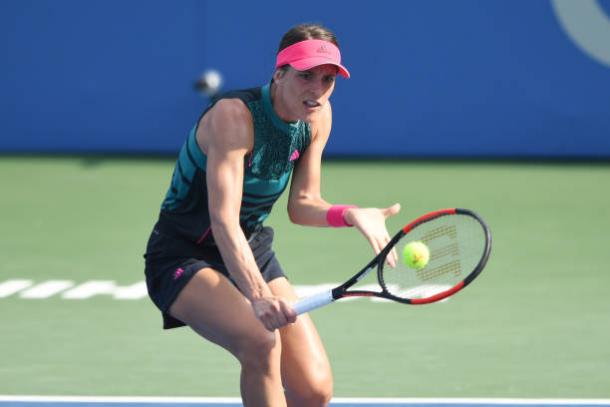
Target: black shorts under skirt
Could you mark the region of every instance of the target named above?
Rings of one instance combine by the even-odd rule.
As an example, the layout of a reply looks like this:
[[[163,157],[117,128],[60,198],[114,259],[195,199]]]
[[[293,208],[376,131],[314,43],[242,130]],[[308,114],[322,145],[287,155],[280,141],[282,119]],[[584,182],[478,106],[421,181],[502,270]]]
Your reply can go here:
[[[184,326],[183,322],[169,315],[169,309],[180,292],[197,272],[204,268],[211,268],[221,273],[234,283],[231,279],[227,269],[216,246],[202,246],[182,238],[165,234],[155,228],[152,232],[148,242],[145,257],[145,272],[148,291],[149,296],[162,313],[163,317],[163,329],[169,329]],[[254,233],[247,239],[253,252],[257,264],[266,282],[285,276],[272,248],[273,234],[273,229],[269,227],[264,227],[259,231]]]

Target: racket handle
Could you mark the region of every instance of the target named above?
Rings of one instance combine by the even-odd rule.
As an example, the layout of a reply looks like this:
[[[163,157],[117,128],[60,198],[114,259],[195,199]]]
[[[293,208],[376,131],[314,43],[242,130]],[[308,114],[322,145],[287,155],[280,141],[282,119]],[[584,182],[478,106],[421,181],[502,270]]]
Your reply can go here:
[[[298,315],[302,314],[329,304],[334,301],[332,294],[332,290],[328,290],[302,299],[296,302],[293,306],[293,308]]]

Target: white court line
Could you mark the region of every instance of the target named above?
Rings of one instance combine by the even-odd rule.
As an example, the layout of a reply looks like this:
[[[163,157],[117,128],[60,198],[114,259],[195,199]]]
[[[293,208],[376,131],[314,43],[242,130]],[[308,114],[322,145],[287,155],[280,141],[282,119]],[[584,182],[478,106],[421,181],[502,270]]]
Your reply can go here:
[[[50,280],[40,284],[39,284],[22,292],[20,295],[21,298],[28,299],[44,299],[52,296],[73,286],[75,282],[68,280]]]
[[[33,284],[32,280],[17,279],[19,280],[9,280],[0,284],[0,298],[4,298],[23,290],[24,289],[29,287]]]
[[[503,398],[350,398],[338,397],[332,399],[332,404],[437,404],[462,405],[482,404],[503,405],[555,405],[568,406],[589,405],[610,406],[610,399],[567,399]],[[116,396],[47,396],[25,395],[0,395],[0,402],[8,401],[23,402],[63,402],[68,403],[72,402],[91,403],[163,403],[172,404],[181,403],[186,404],[205,403],[228,404],[239,404],[242,399],[234,397],[138,397]]]

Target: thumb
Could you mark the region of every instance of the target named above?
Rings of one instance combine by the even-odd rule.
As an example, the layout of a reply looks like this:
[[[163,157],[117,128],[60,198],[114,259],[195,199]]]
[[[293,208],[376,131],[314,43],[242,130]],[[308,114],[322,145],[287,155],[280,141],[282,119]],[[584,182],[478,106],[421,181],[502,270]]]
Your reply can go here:
[[[282,312],[286,318],[288,322],[292,323],[296,321],[297,315],[291,305],[284,301],[280,301],[280,308]]]
[[[398,203],[395,204],[382,210],[383,215],[387,218],[388,217],[393,216],[399,213],[401,207],[402,206]]]

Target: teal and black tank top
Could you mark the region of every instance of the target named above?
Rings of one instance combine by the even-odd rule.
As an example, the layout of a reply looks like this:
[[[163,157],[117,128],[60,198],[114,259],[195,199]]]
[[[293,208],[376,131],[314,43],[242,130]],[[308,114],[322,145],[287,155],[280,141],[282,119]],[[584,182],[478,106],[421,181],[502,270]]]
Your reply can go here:
[[[244,171],[243,192],[240,213],[240,224],[247,237],[261,227],[275,203],[287,186],[293,167],[308,147],[311,140],[310,126],[302,121],[288,123],[281,120],[273,109],[270,96],[270,85],[256,88],[229,92],[217,97],[203,113],[200,118],[221,99],[234,98],[240,99],[248,108],[252,115],[254,126],[254,146],[244,159]],[[196,140],[197,123],[189,134],[187,139],[181,149],[175,166],[170,186],[162,204],[158,224],[160,230],[183,237],[202,245],[213,244],[208,206],[208,194],[206,182],[206,169],[207,157],[200,149]]]

